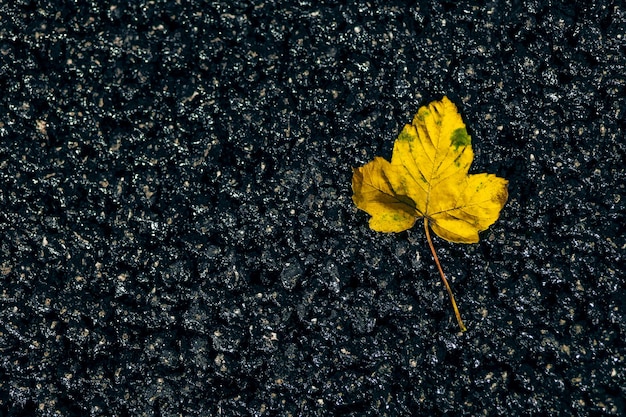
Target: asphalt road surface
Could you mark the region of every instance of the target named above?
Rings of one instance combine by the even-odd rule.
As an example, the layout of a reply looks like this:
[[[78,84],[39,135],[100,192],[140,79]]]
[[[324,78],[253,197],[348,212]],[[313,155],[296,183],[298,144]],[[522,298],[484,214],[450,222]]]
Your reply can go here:
[[[19,0],[0,5],[0,416],[615,416],[626,415],[626,236],[626,8],[622,1],[381,2],[243,1],[64,2]],[[475,154],[472,172],[490,172],[509,180],[509,198],[498,221],[473,245],[455,244],[433,238],[469,331],[460,333],[421,227],[397,234],[374,233],[352,202],[351,171],[378,156],[390,158],[394,139],[419,108],[446,95],[457,105],[471,135]]]

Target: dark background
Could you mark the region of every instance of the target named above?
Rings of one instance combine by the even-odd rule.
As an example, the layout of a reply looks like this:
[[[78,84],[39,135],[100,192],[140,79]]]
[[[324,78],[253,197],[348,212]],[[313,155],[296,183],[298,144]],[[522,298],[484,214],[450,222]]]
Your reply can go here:
[[[232,1],[77,2],[1,0],[0,5],[0,407],[1,416],[499,416],[553,416],[624,415],[626,411],[625,219],[626,199],[626,7],[619,1],[394,2]],[[472,172],[491,172],[509,180],[509,200],[497,222],[473,246],[434,240],[469,331],[460,334],[421,227],[394,236],[372,232],[351,201],[351,169],[379,156],[390,158],[393,140],[419,107],[445,95],[457,104],[471,134],[476,155]]]

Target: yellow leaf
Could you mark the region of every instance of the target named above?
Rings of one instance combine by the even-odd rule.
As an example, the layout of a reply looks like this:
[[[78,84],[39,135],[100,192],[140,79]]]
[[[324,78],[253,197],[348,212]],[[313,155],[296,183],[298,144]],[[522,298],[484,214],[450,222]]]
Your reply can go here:
[[[415,210],[415,203],[409,197],[397,193],[391,186],[390,176],[399,177],[400,173],[387,160],[377,156],[373,161],[358,169],[354,169],[353,186],[358,187],[359,192],[354,194],[353,198],[355,203],[358,207],[372,215],[369,224],[371,229],[382,232],[399,232],[411,228],[416,221]],[[397,182],[398,177],[392,181]]]
[[[496,221],[508,197],[507,188],[508,181],[492,174],[467,174],[473,159],[471,139],[455,106],[447,97],[419,109],[411,124],[406,125],[394,143],[391,163],[379,157],[362,167],[355,169],[352,183],[354,195],[353,200],[357,207],[371,215],[370,226],[373,230],[383,232],[399,232],[411,228],[417,218],[424,217],[437,235],[451,242],[474,243],[479,241],[478,232],[485,230]]]
[[[352,183],[354,204],[372,216],[369,222],[370,229],[381,232],[399,232],[412,228],[417,218],[423,218],[426,237],[443,281],[450,297],[457,320],[462,331],[466,330],[461,318],[451,289],[443,272],[430,237],[429,225],[438,236],[451,242],[474,243],[479,242],[479,232],[485,230],[498,219],[500,212],[508,197],[507,187],[508,181],[492,174],[467,174],[474,157],[470,138],[455,105],[445,95],[442,100],[433,102],[419,109],[412,122],[404,127],[394,144],[391,162],[379,157],[362,167],[354,169]]]

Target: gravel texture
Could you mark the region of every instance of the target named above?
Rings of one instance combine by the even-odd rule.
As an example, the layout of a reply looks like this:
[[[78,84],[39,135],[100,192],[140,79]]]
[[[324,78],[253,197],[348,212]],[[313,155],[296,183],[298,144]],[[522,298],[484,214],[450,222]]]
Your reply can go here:
[[[626,234],[626,6],[620,1],[397,2],[231,1],[72,1],[0,1],[0,291],[0,416],[626,416]],[[509,179],[509,200],[500,218],[473,246],[434,240],[469,331],[460,334],[421,228],[393,235],[373,233],[351,200],[351,169],[379,156],[390,158],[393,140],[419,107],[446,95],[458,106],[474,142],[473,172],[490,172]]]

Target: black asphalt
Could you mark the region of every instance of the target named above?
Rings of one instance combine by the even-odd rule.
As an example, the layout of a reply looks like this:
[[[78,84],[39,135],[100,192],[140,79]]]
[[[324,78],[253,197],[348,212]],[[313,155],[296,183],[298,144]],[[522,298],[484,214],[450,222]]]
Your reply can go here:
[[[399,2],[231,1],[0,1],[0,416],[626,416],[626,165],[626,6],[620,1]],[[460,333],[421,227],[391,236],[370,231],[365,213],[356,210],[351,199],[351,171],[379,155],[390,159],[393,141],[418,108],[446,95],[457,105],[472,137],[475,155],[472,172],[489,172],[509,179],[509,199],[499,219],[474,245],[452,244],[435,237],[435,244],[469,331]]]

